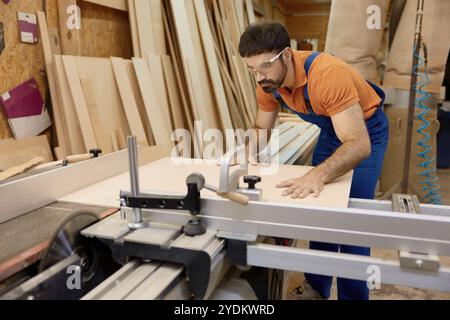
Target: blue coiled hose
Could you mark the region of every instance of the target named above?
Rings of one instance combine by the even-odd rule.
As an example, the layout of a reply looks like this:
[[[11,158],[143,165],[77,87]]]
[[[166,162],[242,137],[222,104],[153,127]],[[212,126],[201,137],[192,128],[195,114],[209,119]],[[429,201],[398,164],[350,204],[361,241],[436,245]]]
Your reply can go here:
[[[427,130],[430,126],[430,122],[425,118],[431,109],[425,103],[430,100],[431,94],[424,90],[426,86],[430,83],[427,67],[427,50],[425,45],[423,45],[424,53],[425,58],[421,56],[414,51],[414,53],[418,59],[418,64],[413,68],[418,80],[414,88],[416,92],[415,107],[418,112],[416,119],[423,123],[417,131],[417,132],[424,138],[417,143],[423,150],[416,155],[423,161],[418,164],[424,170],[418,173],[420,178],[419,182],[421,189],[425,194],[423,195],[422,202],[434,204],[442,204],[441,199],[441,195],[439,191],[438,178],[436,174],[436,159],[432,155],[432,147],[430,143],[431,137],[427,132]],[[420,70],[423,66],[425,72],[421,73]]]

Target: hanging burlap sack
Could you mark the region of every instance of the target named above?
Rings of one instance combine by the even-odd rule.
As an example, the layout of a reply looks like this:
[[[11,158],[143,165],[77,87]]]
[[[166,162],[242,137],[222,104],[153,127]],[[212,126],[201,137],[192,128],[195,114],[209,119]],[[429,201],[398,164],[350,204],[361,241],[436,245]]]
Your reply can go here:
[[[431,84],[427,87],[427,91],[432,93],[439,94],[442,85],[445,67],[450,47],[450,7],[450,0],[427,0],[424,4],[423,28],[422,30],[423,40],[427,46],[428,50],[428,68]],[[384,86],[407,90],[410,88],[410,79],[412,63],[414,37],[416,18],[417,0],[408,0],[401,18],[389,55],[384,82]]]
[[[325,51],[340,58],[360,72],[366,79],[378,84],[380,80],[377,70],[377,64],[376,57],[380,47],[389,4],[389,0],[333,0],[331,8]],[[372,6],[378,6],[381,18],[380,23],[381,29],[370,29],[369,26],[372,26],[374,15],[379,11],[371,11]]]

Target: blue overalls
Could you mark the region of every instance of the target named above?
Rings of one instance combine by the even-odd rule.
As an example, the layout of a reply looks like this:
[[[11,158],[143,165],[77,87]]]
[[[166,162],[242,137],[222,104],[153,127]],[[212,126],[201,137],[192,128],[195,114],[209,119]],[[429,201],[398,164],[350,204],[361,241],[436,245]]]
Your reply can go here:
[[[382,100],[380,106],[373,115],[366,123],[370,138],[372,149],[371,156],[363,161],[355,168],[350,193],[350,198],[373,199],[377,182],[381,174],[383,161],[388,141],[388,122],[382,108],[384,103],[385,95],[381,88],[369,82],[368,82]],[[278,91],[273,94],[282,107],[290,110],[296,114],[305,121],[312,123],[321,128],[321,132],[319,138],[317,146],[313,154],[313,166],[317,166],[329,158],[342,143],[337,137],[330,117],[315,114],[310,104],[308,90],[308,84],[304,89],[304,94],[308,110],[308,114],[300,113],[290,109],[283,100]],[[367,300],[369,297],[369,291],[366,281],[353,280],[338,278],[337,282],[338,286],[338,300]],[[346,245],[330,244],[310,241],[310,249],[317,250],[337,252],[367,256],[370,256],[370,248]],[[305,278],[311,285],[316,290],[325,298],[329,298],[332,284],[332,277],[305,273]],[[313,52],[305,62],[305,69],[307,78],[311,66],[314,60],[321,52]]]

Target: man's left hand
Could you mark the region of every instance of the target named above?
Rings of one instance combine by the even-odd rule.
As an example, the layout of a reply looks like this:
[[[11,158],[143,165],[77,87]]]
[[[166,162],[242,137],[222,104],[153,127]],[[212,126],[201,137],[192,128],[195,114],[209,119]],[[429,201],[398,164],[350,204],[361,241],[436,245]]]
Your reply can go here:
[[[280,188],[286,188],[286,190],[281,194],[286,197],[290,195],[292,199],[300,198],[298,199],[303,199],[310,195],[311,193],[317,198],[323,190],[325,186],[324,180],[321,175],[314,170],[312,170],[304,176],[287,180],[280,183],[275,187]]]

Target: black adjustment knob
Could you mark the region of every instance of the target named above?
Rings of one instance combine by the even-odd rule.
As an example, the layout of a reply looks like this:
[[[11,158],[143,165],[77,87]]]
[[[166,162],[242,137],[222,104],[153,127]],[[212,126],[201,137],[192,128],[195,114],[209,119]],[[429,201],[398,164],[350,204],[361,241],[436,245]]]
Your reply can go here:
[[[102,155],[102,150],[100,149],[96,149],[98,148],[89,150],[89,152],[92,156],[94,158],[98,158],[101,153]]]
[[[255,189],[256,184],[262,181],[261,177],[257,176],[245,176],[244,178],[244,182],[248,184],[248,189],[252,190]]]

